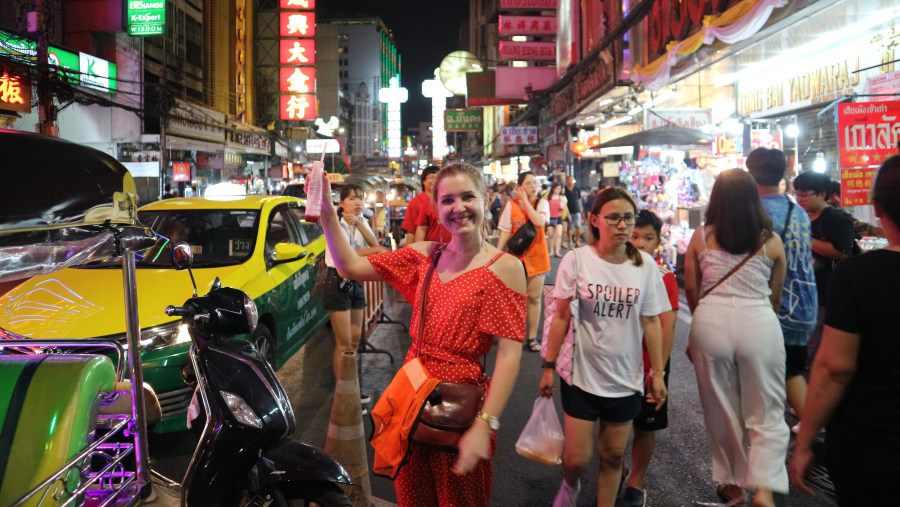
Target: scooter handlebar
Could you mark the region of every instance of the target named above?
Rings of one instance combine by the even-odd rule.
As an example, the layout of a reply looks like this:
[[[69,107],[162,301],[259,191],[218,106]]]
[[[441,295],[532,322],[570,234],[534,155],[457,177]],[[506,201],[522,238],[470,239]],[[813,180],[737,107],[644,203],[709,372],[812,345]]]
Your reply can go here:
[[[188,316],[192,315],[192,311],[186,307],[180,306],[168,305],[164,311],[167,316]]]

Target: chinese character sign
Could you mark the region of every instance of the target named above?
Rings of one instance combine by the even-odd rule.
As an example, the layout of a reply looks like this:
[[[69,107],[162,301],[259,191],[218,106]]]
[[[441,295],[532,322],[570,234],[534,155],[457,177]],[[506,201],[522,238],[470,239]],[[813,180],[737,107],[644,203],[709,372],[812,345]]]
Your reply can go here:
[[[843,103],[838,105],[838,137],[840,164],[841,168],[879,165],[887,158],[898,153],[898,145],[900,145],[900,101],[883,101],[877,102]]]
[[[782,132],[780,130],[758,129],[751,129],[751,150],[762,147],[772,149],[783,150]]]
[[[280,67],[280,91],[288,93],[315,93],[315,78],[316,74],[315,67]]]
[[[501,138],[504,145],[519,145],[536,144],[538,140],[538,130],[537,126],[503,126],[501,129]]]
[[[8,73],[4,71],[0,76],[0,109],[5,109],[17,111],[30,111],[31,105],[30,84],[26,83],[19,77]]]
[[[280,95],[280,118],[283,120],[314,120],[317,116],[316,100],[314,95]]]
[[[191,182],[191,164],[188,162],[177,162],[172,164],[173,168],[173,178],[172,178],[174,182]]]
[[[282,39],[279,44],[279,63],[286,65],[310,65],[315,64],[315,58],[316,48],[314,39]]]
[[[312,12],[298,12],[284,11],[280,13],[280,33],[281,37],[315,37],[315,14]]]
[[[315,0],[280,0],[279,5],[280,9],[294,9],[315,10]]]
[[[875,175],[877,171],[877,167],[870,167],[866,168],[861,168],[841,169],[841,196],[842,206],[851,206],[866,205],[870,204],[869,199],[869,192],[872,186]]]

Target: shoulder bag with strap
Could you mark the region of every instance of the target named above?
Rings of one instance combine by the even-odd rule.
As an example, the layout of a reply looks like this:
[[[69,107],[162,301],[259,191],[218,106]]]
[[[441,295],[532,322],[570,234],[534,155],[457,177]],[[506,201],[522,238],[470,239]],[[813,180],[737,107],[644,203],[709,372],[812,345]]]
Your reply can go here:
[[[506,246],[508,251],[513,254],[519,256],[523,255],[526,250],[530,247],[537,235],[537,230],[526,214],[526,221],[509,240]],[[536,210],[537,205],[540,201],[539,197],[533,204]]]
[[[476,384],[466,383],[440,382],[427,397],[416,422],[412,428],[410,439],[412,443],[436,449],[453,451],[457,450],[459,439],[473,424],[484,402],[486,374],[484,364],[481,364],[481,382]],[[416,344],[416,360],[419,360],[419,352],[424,333],[425,308],[429,286],[441,254],[442,249],[438,246],[432,254],[432,261],[423,283],[420,298],[420,311]]]
[[[574,279],[575,295],[570,303],[572,319],[570,320],[570,324],[556,360],[556,370],[561,379],[565,381],[567,384],[572,385],[575,344],[575,336],[579,315],[578,285],[577,285],[579,272],[578,259],[578,249],[572,249],[574,269]],[[546,358],[548,343],[549,345],[549,335],[545,334],[543,339],[540,353],[542,358]],[[556,302],[554,298],[553,307],[555,313]]]

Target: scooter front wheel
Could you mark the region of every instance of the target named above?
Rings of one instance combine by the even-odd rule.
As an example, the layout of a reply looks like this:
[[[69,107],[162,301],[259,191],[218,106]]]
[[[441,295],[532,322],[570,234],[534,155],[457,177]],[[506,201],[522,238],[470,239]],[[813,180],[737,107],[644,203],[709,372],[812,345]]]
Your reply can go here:
[[[325,507],[353,507],[347,495],[337,486],[329,483],[294,483],[273,486],[272,495],[274,501],[272,505],[278,507],[310,507],[314,506]]]

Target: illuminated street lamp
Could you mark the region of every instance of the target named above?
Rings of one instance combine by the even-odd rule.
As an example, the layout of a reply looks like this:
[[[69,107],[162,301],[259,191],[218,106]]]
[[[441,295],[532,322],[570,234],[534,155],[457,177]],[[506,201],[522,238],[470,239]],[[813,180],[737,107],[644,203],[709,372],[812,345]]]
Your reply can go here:
[[[432,100],[432,158],[436,161],[442,160],[447,154],[447,138],[444,123],[444,112],[446,109],[446,99],[454,95],[437,79],[429,79],[422,82],[422,95]]]
[[[387,104],[387,129],[388,157],[394,159],[399,159],[401,156],[401,104],[407,102],[408,98],[408,89],[400,87],[398,77],[391,77],[389,83],[389,87],[379,89],[379,101],[383,103]]]

